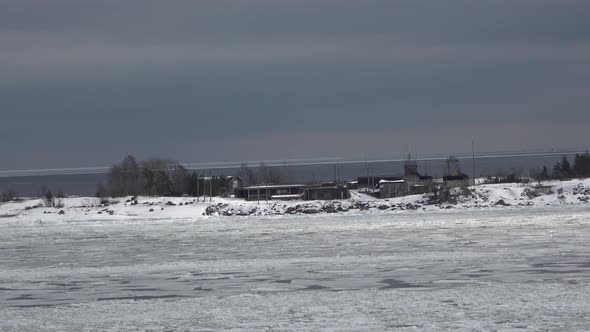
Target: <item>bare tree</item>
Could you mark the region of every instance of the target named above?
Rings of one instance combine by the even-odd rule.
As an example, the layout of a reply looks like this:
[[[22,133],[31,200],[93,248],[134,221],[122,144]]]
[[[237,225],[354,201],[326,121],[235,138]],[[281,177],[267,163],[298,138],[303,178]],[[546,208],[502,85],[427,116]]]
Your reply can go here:
[[[14,188],[9,188],[8,190],[1,194],[0,195],[0,202],[6,202],[13,201],[18,199],[18,194]]]
[[[189,174],[187,170],[182,165],[177,164],[171,169],[170,173],[170,177],[172,185],[172,193],[176,195],[180,195],[184,194],[188,192],[188,180]]]
[[[269,167],[263,162],[261,162],[256,169],[256,175],[257,182],[262,183],[271,183],[270,179],[269,178]]]
[[[249,167],[248,167],[247,163],[242,163],[239,170],[237,175],[241,178],[245,186],[251,185],[256,183],[256,176],[253,170]]]
[[[129,155],[122,160],[121,166],[124,177],[123,187],[126,195],[130,195],[134,196],[140,193],[141,189],[141,184],[142,180],[141,175],[140,168],[135,157]]]
[[[99,198],[105,198],[108,196],[108,192],[106,187],[105,186],[102,182],[100,182],[97,184],[96,191],[96,197]]]
[[[285,178],[283,174],[283,168],[279,166],[275,166],[273,167],[269,167],[268,172],[268,178],[269,182],[276,184],[281,184],[283,183]]]
[[[283,174],[281,167],[275,166],[269,166],[262,161],[256,169],[256,178],[262,183],[266,183],[281,184],[283,181]]]
[[[112,166],[109,176],[109,189],[112,196],[125,196],[130,195],[135,196],[141,192],[143,185],[143,178],[138,164],[135,157],[128,155],[120,163]]]
[[[108,181],[109,192],[112,197],[118,197],[124,195],[124,181],[123,177],[124,177],[122,168],[118,165],[113,165],[110,171]]]
[[[144,180],[144,192],[150,195],[160,195],[164,196],[175,195],[179,195],[187,192],[188,182],[188,173],[186,169],[180,165],[177,161],[160,159],[151,159],[141,163],[141,168]]]
[[[55,199],[53,193],[44,186],[42,186],[41,192],[41,196],[43,200],[46,207],[54,207],[55,205]]]

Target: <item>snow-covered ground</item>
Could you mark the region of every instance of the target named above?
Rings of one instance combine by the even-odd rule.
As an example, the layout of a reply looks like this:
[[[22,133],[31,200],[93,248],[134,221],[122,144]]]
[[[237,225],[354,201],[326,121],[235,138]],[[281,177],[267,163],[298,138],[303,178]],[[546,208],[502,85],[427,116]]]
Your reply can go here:
[[[533,206],[555,206],[581,204],[587,204],[590,199],[590,179],[582,180],[556,181],[545,182],[541,189],[536,184],[504,184],[482,185],[469,188],[466,192],[458,188],[454,190],[458,200],[452,203],[432,204],[425,195],[417,195],[388,199],[377,199],[363,193],[352,191],[352,199],[335,201],[263,201],[259,202],[228,198],[198,199],[191,197],[174,198],[164,197],[139,197],[136,204],[129,198],[110,199],[109,205],[101,205],[99,199],[90,197],[68,198],[61,200],[63,207],[57,208],[44,208],[42,200],[36,199],[0,204],[0,219],[7,219],[17,222],[47,222],[54,221],[71,222],[90,219],[107,221],[112,220],[169,220],[190,218],[196,220],[209,216],[262,216],[292,214],[343,213],[353,213],[365,215],[369,212],[380,213],[409,210],[430,211],[445,209],[476,209]]]
[[[428,330],[527,330],[576,331],[590,330],[590,204],[578,203],[578,184],[567,182],[558,193],[533,198],[534,206],[515,207],[526,189],[515,186],[482,186],[475,190],[490,190],[488,201],[503,199],[513,206],[475,207],[483,198],[471,198],[457,204],[460,208],[448,209],[435,206],[415,211],[370,210],[328,214],[236,217],[202,216],[209,203],[185,204],[190,198],[173,199],[174,207],[158,198],[140,198],[139,204],[131,206],[123,201],[105,208],[80,208],[96,204],[89,198],[65,199],[64,215],[42,208],[24,209],[37,203],[30,201],[1,205],[0,226],[0,331],[158,330],[400,330],[405,331]],[[251,204],[225,199],[216,203]]]

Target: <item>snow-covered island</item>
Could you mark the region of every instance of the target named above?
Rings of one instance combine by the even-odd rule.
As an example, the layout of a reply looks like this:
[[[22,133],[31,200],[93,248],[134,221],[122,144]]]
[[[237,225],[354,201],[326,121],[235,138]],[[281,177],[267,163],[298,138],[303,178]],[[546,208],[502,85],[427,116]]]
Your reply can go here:
[[[575,179],[566,181],[548,181],[540,185],[536,183],[522,184],[482,184],[474,187],[453,189],[454,202],[433,202],[431,195],[416,195],[387,199],[377,199],[361,192],[351,191],[351,199],[328,201],[246,201],[240,199],[215,197],[206,199],[191,197],[128,197],[103,200],[91,197],[76,197],[64,198],[59,201],[59,207],[46,208],[42,199],[27,199],[15,202],[10,202],[0,205],[0,218],[38,222],[56,220],[70,221],[90,219],[94,220],[133,219],[200,219],[212,216],[266,216],[331,213],[384,213],[398,211],[434,211],[444,209],[471,209],[557,206],[588,203],[590,199],[590,179]]]

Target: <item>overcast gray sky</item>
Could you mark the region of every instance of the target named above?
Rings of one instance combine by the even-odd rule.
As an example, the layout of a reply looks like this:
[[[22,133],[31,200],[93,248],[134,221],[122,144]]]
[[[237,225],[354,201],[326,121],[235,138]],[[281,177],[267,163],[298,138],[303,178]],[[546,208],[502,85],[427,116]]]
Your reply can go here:
[[[98,166],[111,164],[129,153],[141,157],[167,157],[192,162],[363,156],[399,157],[405,144],[415,146],[421,154],[469,151],[474,137],[481,151],[565,147],[585,148],[590,145],[590,0],[488,0],[484,1],[268,0],[131,1],[109,0],[3,0],[0,4],[0,169]]]

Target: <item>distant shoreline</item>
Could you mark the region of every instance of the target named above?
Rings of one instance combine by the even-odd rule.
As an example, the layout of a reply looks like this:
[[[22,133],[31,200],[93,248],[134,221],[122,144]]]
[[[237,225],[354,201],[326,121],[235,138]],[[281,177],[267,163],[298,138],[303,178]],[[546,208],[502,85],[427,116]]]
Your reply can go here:
[[[108,203],[102,205],[100,199],[92,197],[77,197],[63,198],[60,202],[60,206],[54,208],[44,207],[42,199],[28,199],[16,202],[4,203],[0,205],[0,222],[8,220],[13,221],[90,220],[119,219],[123,220],[134,219],[200,219],[214,216],[227,217],[333,214],[355,212],[432,211],[454,209],[467,210],[477,208],[537,207],[588,204],[590,199],[590,179],[582,180],[550,181],[544,184],[545,192],[534,191],[535,186],[530,184],[487,184],[469,188],[469,193],[464,193],[457,187],[455,204],[428,202],[428,197],[424,195],[416,195],[387,199],[377,199],[355,191],[350,199],[327,201],[264,201],[260,202],[229,198],[208,198],[203,203],[202,198],[188,197],[138,197],[136,201],[130,197],[108,199]]]

